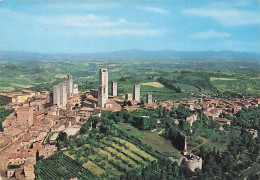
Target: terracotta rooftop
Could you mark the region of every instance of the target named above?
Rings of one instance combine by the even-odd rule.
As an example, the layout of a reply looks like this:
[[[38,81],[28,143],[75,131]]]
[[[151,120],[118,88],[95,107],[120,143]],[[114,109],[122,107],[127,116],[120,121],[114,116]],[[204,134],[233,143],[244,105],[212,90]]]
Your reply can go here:
[[[87,97],[88,100],[92,100],[93,101],[98,102],[98,99],[93,97]]]
[[[78,111],[82,111],[80,110],[85,111],[93,111],[95,109],[93,108],[87,107],[83,107]]]
[[[37,111],[33,113],[33,114],[37,116],[42,115],[46,112],[44,111]]]
[[[225,118],[215,118],[214,120],[218,122],[227,123],[232,121]]]
[[[19,152],[20,153],[11,153],[11,156],[8,158],[23,158],[23,153]]]

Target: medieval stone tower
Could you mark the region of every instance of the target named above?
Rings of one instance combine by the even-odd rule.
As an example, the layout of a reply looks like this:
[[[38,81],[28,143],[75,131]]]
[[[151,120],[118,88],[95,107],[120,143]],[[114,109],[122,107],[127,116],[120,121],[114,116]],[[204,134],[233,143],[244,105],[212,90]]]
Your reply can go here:
[[[75,84],[73,86],[73,94],[78,94],[78,86],[79,85]]]
[[[140,84],[136,84],[138,85],[134,85],[134,100],[137,100],[135,101],[140,102]]]
[[[114,82],[113,80],[111,88],[112,96],[117,96],[117,82]]]
[[[57,105],[60,108],[66,108],[67,106],[67,102],[72,98],[74,94],[78,94],[78,86],[77,84],[73,84],[73,80],[71,75],[69,73],[67,76],[66,82],[62,82],[57,85],[54,85],[53,88],[53,105]]]
[[[108,73],[107,68],[101,68],[99,71],[99,79],[98,96],[98,107],[100,107],[104,108],[105,106],[105,104],[108,98]]]
[[[153,94],[149,93],[147,95],[147,103],[148,105],[152,105],[152,95]]]
[[[132,100],[132,94],[130,93],[126,93],[125,96],[125,100],[130,101]]]
[[[73,93],[73,80],[71,74],[69,74],[67,75],[66,84],[66,92],[68,97],[72,97]]]
[[[66,83],[62,82],[60,84],[59,82],[60,90],[60,104],[64,109],[66,107],[67,101],[67,94],[66,87]]]
[[[59,85],[54,85],[53,88],[53,104],[56,105],[60,106],[60,90]]]

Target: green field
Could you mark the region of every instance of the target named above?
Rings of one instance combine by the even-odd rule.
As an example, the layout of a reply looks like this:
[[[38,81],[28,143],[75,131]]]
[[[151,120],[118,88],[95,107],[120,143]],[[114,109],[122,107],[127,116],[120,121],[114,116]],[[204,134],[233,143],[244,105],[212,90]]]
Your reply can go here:
[[[259,67],[256,61],[236,61],[224,60],[220,63],[213,60],[196,61],[174,60],[170,61],[164,60],[159,61],[151,60],[142,61],[132,60],[130,64],[128,61],[117,61],[113,60],[105,61],[77,60],[73,61],[51,60],[30,61],[23,60],[19,61],[3,61],[0,66],[0,92],[7,92],[18,91],[24,88],[38,91],[43,90],[52,90],[53,84],[63,81],[68,73],[72,74],[75,83],[79,84],[79,90],[82,91],[93,88],[97,88],[98,84],[98,70],[102,67],[108,67],[109,75],[109,88],[111,81],[118,81],[118,93],[121,98],[126,92],[133,93],[133,84],[141,84],[141,99],[146,100],[147,91],[153,93],[153,98],[157,101],[187,99],[197,97],[199,93],[208,93],[213,96],[218,95],[222,95],[225,91],[237,93],[249,96],[259,96],[260,90]],[[181,92],[177,94],[174,90],[159,84],[158,79],[161,77],[175,81],[174,85],[180,88]]]
[[[122,139],[116,137],[111,139],[102,139],[100,143],[89,144],[85,144],[82,146],[64,152],[65,155],[80,163],[85,168],[97,177],[106,178],[118,177],[124,174],[125,171],[129,171],[133,169],[142,169],[142,167],[156,160],[157,159],[139,148],[135,145],[123,139]]]
[[[94,144],[85,144],[82,146],[74,148],[71,150],[56,153],[52,156],[47,159],[39,161],[36,166],[36,170],[35,171],[38,179],[54,179],[55,176],[61,179],[70,177],[89,178],[97,177],[95,178],[106,178],[119,177],[127,171],[134,169],[142,169],[142,167],[158,160],[152,156],[135,145],[123,139],[117,138],[116,137],[109,140],[107,139],[103,139],[100,144],[95,143]],[[74,167],[74,169],[70,169]],[[61,176],[61,172],[63,175]]]
[[[167,140],[158,134],[158,132],[144,131],[139,130],[129,124],[118,124],[119,127],[125,130],[137,138],[144,144],[151,147],[161,153],[166,155],[170,155],[176,157],[181,157],[181,155],[179,151],[173,147],[170,141],[168,140]]]
[[[234,78],[211,78],[211,81],[214,86],[221,91],[233,91],[238,93],[249,94],[260,94],[260,78],[246,78],[242,79]]]
[[[215,149],[217,152],[218,150],[222,152],[223,151],[227,150],[227,147],[228,143],[222,143],[214,142],[209,139],[203,138],[205,137],[197,136],[194,138],[190,138],[186,139],[189,141],[187,141],[188,151],[192,152],[196,152],[197,151],[202,147],[204,147],[206,149],[211,150]]]
[[[63,169],[69,168],[69,163],[68,160],[73,161],[70,164],[77,164],[77,167],[85,169],[90,174],[98,178],[111,179],[123,178],[127,175],[132,176],[141,176],[146,167],[160,163],[160,162],[167,157],[144,144],[138,139],[124,132],[116,126],[115,122],[111,119],[106,119],[103,117],[99,119],[91,117],[89,123],[85,123],[81,128],[80,135],[76,136],[66,137],[65,133],[60,133],[57,139],[57,146],[59,149],[57,155],[49,157],[45,160],[41,160],[37,162],[37,166],[35,170],[38,177],[43,176],[50,171],[58,176],[59,171],[53,171],[54,165],[50,165],[50,169],[42,165],[50,161],[55,164],[53,161],[57,161],[56,165],[56,169]],[[101,127],[89,129],[90,122],[95,123],[95,120],[101,120],[102,122]],[[76,176],[82,178],[81,173]],[[62,159],[66,160],[62,165]]]
[[[60,152],[56,152],[55,154],[51,156],[47,159],[38,161],[36,165],[35,166],[35,171],[36,179],[49,180],[64,179],[68,179],[77,177],[83,179],[97,179],[97,177],[91,173],[91,172],[84,168],[79,164],[77,163],[67,156]]]

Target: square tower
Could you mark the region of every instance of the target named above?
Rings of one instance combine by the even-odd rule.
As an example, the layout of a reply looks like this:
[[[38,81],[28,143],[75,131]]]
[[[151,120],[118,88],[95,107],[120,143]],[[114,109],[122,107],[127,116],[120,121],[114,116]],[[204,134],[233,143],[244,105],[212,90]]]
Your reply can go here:
[[[73,80],[71,74],[69,74],[67,75],[66,84],[66,92],[68,97],[71,97],[73,94]]]
[[[125,96],[125,100],[130,101],[132,100],[132,94],[130,93],[126,93]]]
[[[147,101],[148,105],[152,105],[152,95],[153,94],[149,93],[147,95]]]
[[[66,83],[62,82],[60,84],[59,82],[60,92],[60,105],[63,107],[61,108],[65,108],[67,103],[67,94],[66,87]]]
[[[33,107],[20,107],[18,108],[17,109],[17,121],[22,124],[24,125],[28,125],[30,128],[33,124]]]
[[[58,85],[54,85],[53,88],[53,105],[57,105],[60,106],[60,86]]]
[[[113,80],[111,88],[112,96],[117,96],[117,82],[114,82]]]
[[[134,100],[137,100],[135,101],[140,102],[140,84],[136,85],[134,85]]]
[[[99,80],[98,97],[98,107],[100,107],[104,108],[105,106],[105,104],[108,98],[108,73],[107,68],[101,68],[99,71]]]
[[[78,86],[79,85],[75,84],[73,86],[73,94],[78,94]]]

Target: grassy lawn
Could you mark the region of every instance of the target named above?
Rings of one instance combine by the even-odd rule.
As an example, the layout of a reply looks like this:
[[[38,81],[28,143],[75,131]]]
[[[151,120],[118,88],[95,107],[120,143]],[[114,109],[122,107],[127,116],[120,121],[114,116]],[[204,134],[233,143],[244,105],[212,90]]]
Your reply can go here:
[[[145,85],[152,86],[158,88],[163,88],[164,87],[161,83],[157,82],[148,82],[144,83],[141,83],[141,85]]]
[[[70,156],[69,151],[64,151],[63,153],[68,156],[74,160],[75,160],[76,155],[71,155]]]
[[[83,167],[87,169],[92,173],[98,176],[99,176],[105,173],[105,172],[106,171],[101,168],[96,164],[91,161],[86,162],[88,163],[83,164]]]
[[[233,78],[222,78],[214,77],[210,77],[210,81],[219,80],[224,80],[222,81],[229,80],[227,81],[232,80],[237,80]]]
[[[118,124],[119,127],[127,131],[141,140],[142,143],[147,145],[151,147],[161,153],[166,154],[170,154],[175,156],[176,157],[181,157],[181,155],[179,151],[173,147],[170,141],[165,139],[159,135],[155,132],[147,131],[141,131],[134,127],[129,124]]]
[[[197,136],[197,137],[190,139],[192,138],[188,138],[187,141],[187,145],[188,151],[195,151],[201,147],[202,146],[206,148],[207,149],[214,149],[215,147],[216,151],[218,151],[216,150],[223,151],[227,149],[227,147],[228,143],[219,143],[213,142],[210,140],[200,136]]]
[[[119,142],[121,143],[123,142],[127,144],[125,145],[129,147],[129,150],[133,151],[131,152],[136,152],[143,156],[143,157],[151,159],[149,160],[152,161],[156,160],[154,157],[147,153],[141,150],[136,146],[133,144],[129,142],[124,140],[120,140],[119,138],[115,138],[121,141]]]

